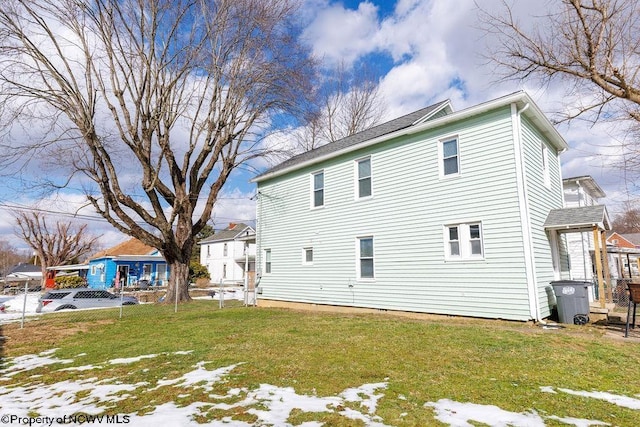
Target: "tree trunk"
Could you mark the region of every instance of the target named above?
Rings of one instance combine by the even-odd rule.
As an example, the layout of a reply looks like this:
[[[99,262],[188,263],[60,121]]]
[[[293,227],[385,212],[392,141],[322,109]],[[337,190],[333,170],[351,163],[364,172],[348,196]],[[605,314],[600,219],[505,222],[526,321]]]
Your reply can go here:
[[[170,269],[170,273],[169,284],[166,296],[164,302],[168,304],[176,302],[176,292],[178,302],[190,301],[191,299],[189,295],[189,265],[188,260],[186,262],[174,261],[169,263]]]

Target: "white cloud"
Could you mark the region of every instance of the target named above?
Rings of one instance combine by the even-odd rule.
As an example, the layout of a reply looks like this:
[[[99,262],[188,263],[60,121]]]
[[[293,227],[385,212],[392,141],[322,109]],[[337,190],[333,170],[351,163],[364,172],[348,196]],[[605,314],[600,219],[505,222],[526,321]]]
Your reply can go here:
[[[454,2],[447,0],[398,0],[390,14],[382,14],[376,4],[383,7],[381,2],[361,2],[356,9],[348,9],[340,3],[315,0],[317,11],[305,34],[311,42],[315,53],[325,60],[325,67],[341,63],[354,64],[373,53],[392,58],[392,67],[380,78],[380,89],[388,104],[387,112],[390,119],[445,99],[451,99],[455,109],[460,109],[520,90],[526,90],[550,118],[558,118],[557,113],[567,112],[593,94],[584,91],[584,87],[574,87],[562,82],[547,84],[531,79],[525,82],[516,81],[502,82],[485,55],[497,40],[481,31],[479,17],[480,11],[473,0]],[[606,122],[595,126],[587,122],[575,121],[570,126],[564,125],[558,127],[572,149],[562,156],[563,176],[592,175],[608,195],[605,203],[611,204],[610,211],[618,211],[620,201],[628,200],[627,189],[632,187],[620,169],[621,141],[625,130]],[[516,20],[527,28],[543,28],[540,24],[546,14],[559,5],[552,2],[516,2],[511,5]],[[505,9],[500,0],[485,0],[479,3],[480,7],[492,13]]]
[[[378,32],[377,7],[368,2],[361,2],[356,10],[347,9],[339,4],[329,5],[319,11],[314,19],[304,32],[303,36],[312,46],[314,54],[325,61],[327,65],[336,65],[342,62],[350,66],[357,58],[374,50],[375,46],[370,43],[371,38]]]

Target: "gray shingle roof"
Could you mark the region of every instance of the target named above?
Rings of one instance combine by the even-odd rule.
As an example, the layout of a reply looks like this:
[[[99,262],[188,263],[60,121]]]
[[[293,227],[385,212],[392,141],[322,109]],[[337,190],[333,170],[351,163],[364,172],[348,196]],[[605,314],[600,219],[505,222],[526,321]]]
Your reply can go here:
[[[564,229],[578,229],[597,225],[601,228],[607,230],[611,229],[609,218],[605,206],[600,205],[582,207],[555,209],[550,211],[544,224],[545,229],[555,229],[559,230]]]
[[[228,227],[215,233],[215,234],[200,241],[199,244],[205,244],[217,242],[222,241],[234,240],[240,233],[248,227],[253,231],[253,229],[247,225],[243,223],[238,223],[233,226],[232,230]]]
[[[409,127],[422,118],[432,113],[446,105],[450,101],[446,100],[429,106],[400,117],[349,136],[295,156],[279,164],[259,175],[253,179],[258,179],[263,176],[272,173],[288,168],[315,158],[319,157],[351,147],[384,135]]]

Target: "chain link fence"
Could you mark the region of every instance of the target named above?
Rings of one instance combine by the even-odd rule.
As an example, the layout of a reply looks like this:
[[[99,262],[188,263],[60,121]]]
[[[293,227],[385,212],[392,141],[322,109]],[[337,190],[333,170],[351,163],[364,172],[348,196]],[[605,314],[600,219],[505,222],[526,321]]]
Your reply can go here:
[[[135,286],[118,289],[113,288],[107,289],[73,288],[55,290],[43,289],[31,282],[15,283],[3,287],[0,293],[0,324],[18,323],[22,326],[27,322],[36,320],[41,316],[65,312],[74,312],[74,318],[92,320],[119,318],[142,317],[148,316],[148,305],[163,303],[175,311],[180,310],[180,304],[175,304],[171,301],[165,301],[167,286],[139,287]],[[222,282],[189,287],[190,298],[211,301],[212,307],[221,308],[226,306],[255,305],[255,292],[246,291],[240,282]]]

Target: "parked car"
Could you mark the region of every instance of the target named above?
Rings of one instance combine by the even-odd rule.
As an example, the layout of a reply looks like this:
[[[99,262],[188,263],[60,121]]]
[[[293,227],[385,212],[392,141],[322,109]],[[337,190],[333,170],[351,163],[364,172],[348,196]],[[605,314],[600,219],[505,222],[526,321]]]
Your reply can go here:
[[[117,307],[121,305],[131,305],[140,304],[136,297],[128,296],[122,296],[116,295],[104,290],[85,288],[75,288],[71,289],[62,289],[49,291],[40,298],[36,311],[38,313],[50,312],[68,309],[78,309],[108,307]]]

